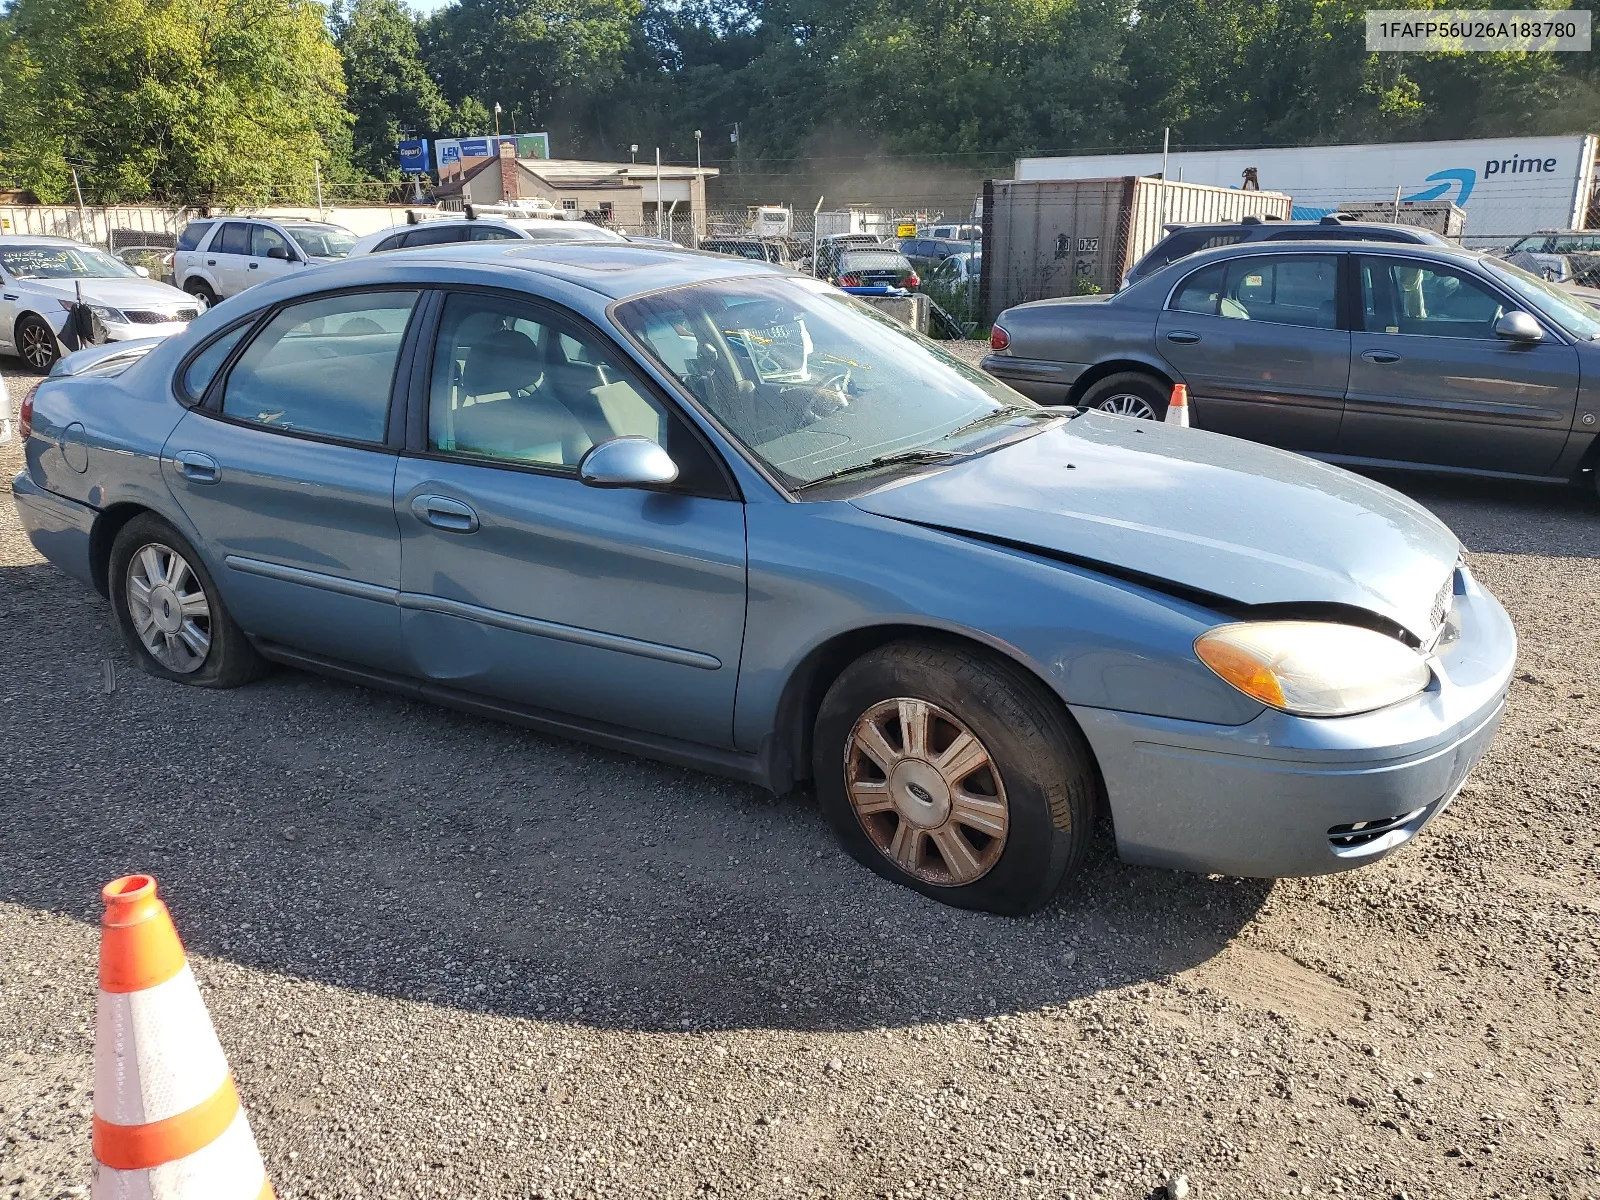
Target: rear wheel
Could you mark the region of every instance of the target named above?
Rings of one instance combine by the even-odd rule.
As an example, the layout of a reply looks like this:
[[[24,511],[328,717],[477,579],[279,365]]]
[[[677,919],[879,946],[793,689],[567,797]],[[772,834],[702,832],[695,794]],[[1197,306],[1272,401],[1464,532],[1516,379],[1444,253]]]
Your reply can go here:
[[[167,522],[149,514],[133,518],[118,533],[111,550],[108,577],[110,594],[119,630],[144,670],[159,677],[196,686],[227,688],[248,682],[265,672],[265,663],[230,616],[214,582],[194,547]]]
[[[220,299],[213,289],[202,279],[196,277],[192,277],[183,284],[183,290],[197,299],[201,303],[203,308],[208,309],[218,303]]]
[[[1080,407],[1148,420],[1161,420],[1165,418],[1171,387],[1156,377],[1142,372],[1129,371],[1115,373],[1100,380],[1087,389],[1077,403]]]
[[[948,904],[1010,915],[1026,913],[1046,904],[1065,876],[1077,868],[1091,835],[1097,779],[1088,747],[1059,704],[1015,666],[961,647],[899,641],[870,652],[847,668],[826,694],[817,718],[813,754],[814,777],[821,805],[848,852],[879,874]]]
[[[17,322],[15,333],[18,354],[32,371],[42,375],[47,374],[61,356],[61,346],[55,333],[41,317],[27,312]]]

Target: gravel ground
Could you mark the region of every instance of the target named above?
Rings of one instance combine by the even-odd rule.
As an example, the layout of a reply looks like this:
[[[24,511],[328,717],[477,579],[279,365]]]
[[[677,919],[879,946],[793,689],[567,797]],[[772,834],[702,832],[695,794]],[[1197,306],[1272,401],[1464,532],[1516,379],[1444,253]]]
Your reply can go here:
[[[1351,875],[1267,884],[1122,866],[1103,830],[1086,870],[1044,914],[1018,921],[953,911],[881,882],[837,852],[815,805],[287,671],[233,693],[180,689],[141,674],[120,646],[104,603],[40,562],[0,496],[0,1058],[0,1197],[86,1195],[98,886],[119,873],[153,870],[180,925],[280,1197],[1151,1197],[1170,1171],[1185,1173],[1195,1197],[1600,1197],[1600,1030],[1596,1018],[1600,778],[1599,506],[1592,497],[1488,484],[1401,481],[1461,533],[1475,571],[1512,611],[1524,643],[1504,731],[1453,807],[1400,855]],[[5,482],[21,463],[15,445],[0,448]]]

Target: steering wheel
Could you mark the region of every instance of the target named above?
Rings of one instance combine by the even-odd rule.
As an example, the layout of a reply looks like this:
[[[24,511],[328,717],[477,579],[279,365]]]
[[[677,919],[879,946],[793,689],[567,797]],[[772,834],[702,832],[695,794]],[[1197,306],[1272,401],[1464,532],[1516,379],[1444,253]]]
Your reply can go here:
[[[807,387],[813,394],[807,405],[806,411],[813,421],[823,421],[850,405],[849,389],[851,382],[851,370],[847,369],[815,384],[797,385]]]

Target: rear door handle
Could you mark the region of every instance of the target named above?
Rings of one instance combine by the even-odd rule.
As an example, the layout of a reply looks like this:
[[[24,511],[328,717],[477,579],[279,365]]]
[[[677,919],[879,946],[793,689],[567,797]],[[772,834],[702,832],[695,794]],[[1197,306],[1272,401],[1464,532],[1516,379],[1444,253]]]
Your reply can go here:
[[[206,261],[206,265],[211,266],[215,266],[217,261],[213,258],[208,258]]]
[[[1169,341],[1181,344],[1193,344],[1201,341],[1200,335],[1189,331],[1181,330],[1173,330],[1166,335]]]
[[[1372,349],[1362,352],[1361,357],[1366,361],[1377,364],[1387,364],[1399,361],[1401,356],[1396,353],[1389,351]]]
[[[436,495],[421,495],[413,499],[410,506],[415,516],[426,524],[445,531],[457,533],[473,533],[479,529],[479,520],[474,510],[464,503],[450,498]]]
[[[211,456],[200,452],[182,451],[175,454],[174,459],[181,474],[192,482],[204,484],[214,484],[220,480],[220,466]]]

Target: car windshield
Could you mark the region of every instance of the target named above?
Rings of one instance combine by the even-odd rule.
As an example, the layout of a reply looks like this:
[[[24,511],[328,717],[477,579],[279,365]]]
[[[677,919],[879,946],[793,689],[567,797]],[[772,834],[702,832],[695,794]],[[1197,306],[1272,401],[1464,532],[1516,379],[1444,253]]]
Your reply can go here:
[[[357,240],[354,234],[342,229],[313,227],[289,227],[289,231],[295,241],[308,257],[342,258],[347,256]]]
[[[530,240],[545,242],[590,242],[597,241],[620,242],[627,239],[612,231],[595,226],[574,222],[547,221],[514,222]]]
[[[1037,405],[874,309],[824,285],[783,278],[752,278],[690,285],[626,302],[615,309],[617,321],[735,437],[788,486],[797,487],[907,451],[964,451],[994,435],[971,424],[1010,410],[1039,410]]]
[[[1508,262],[1486,257],[1481,261],[1484,268],[1516,293],[1518,297],[1573,336],[1585,340],[1593,340],[1600,336],[1600,313],[1571,295],[1553,286],[1542,279]]]
[[[0,263],[10,276],[25,279],[115,278],[137,277],[137,273],[130,267],[112,256],[101,251],[80,247],[38,245],[0,248]]]

